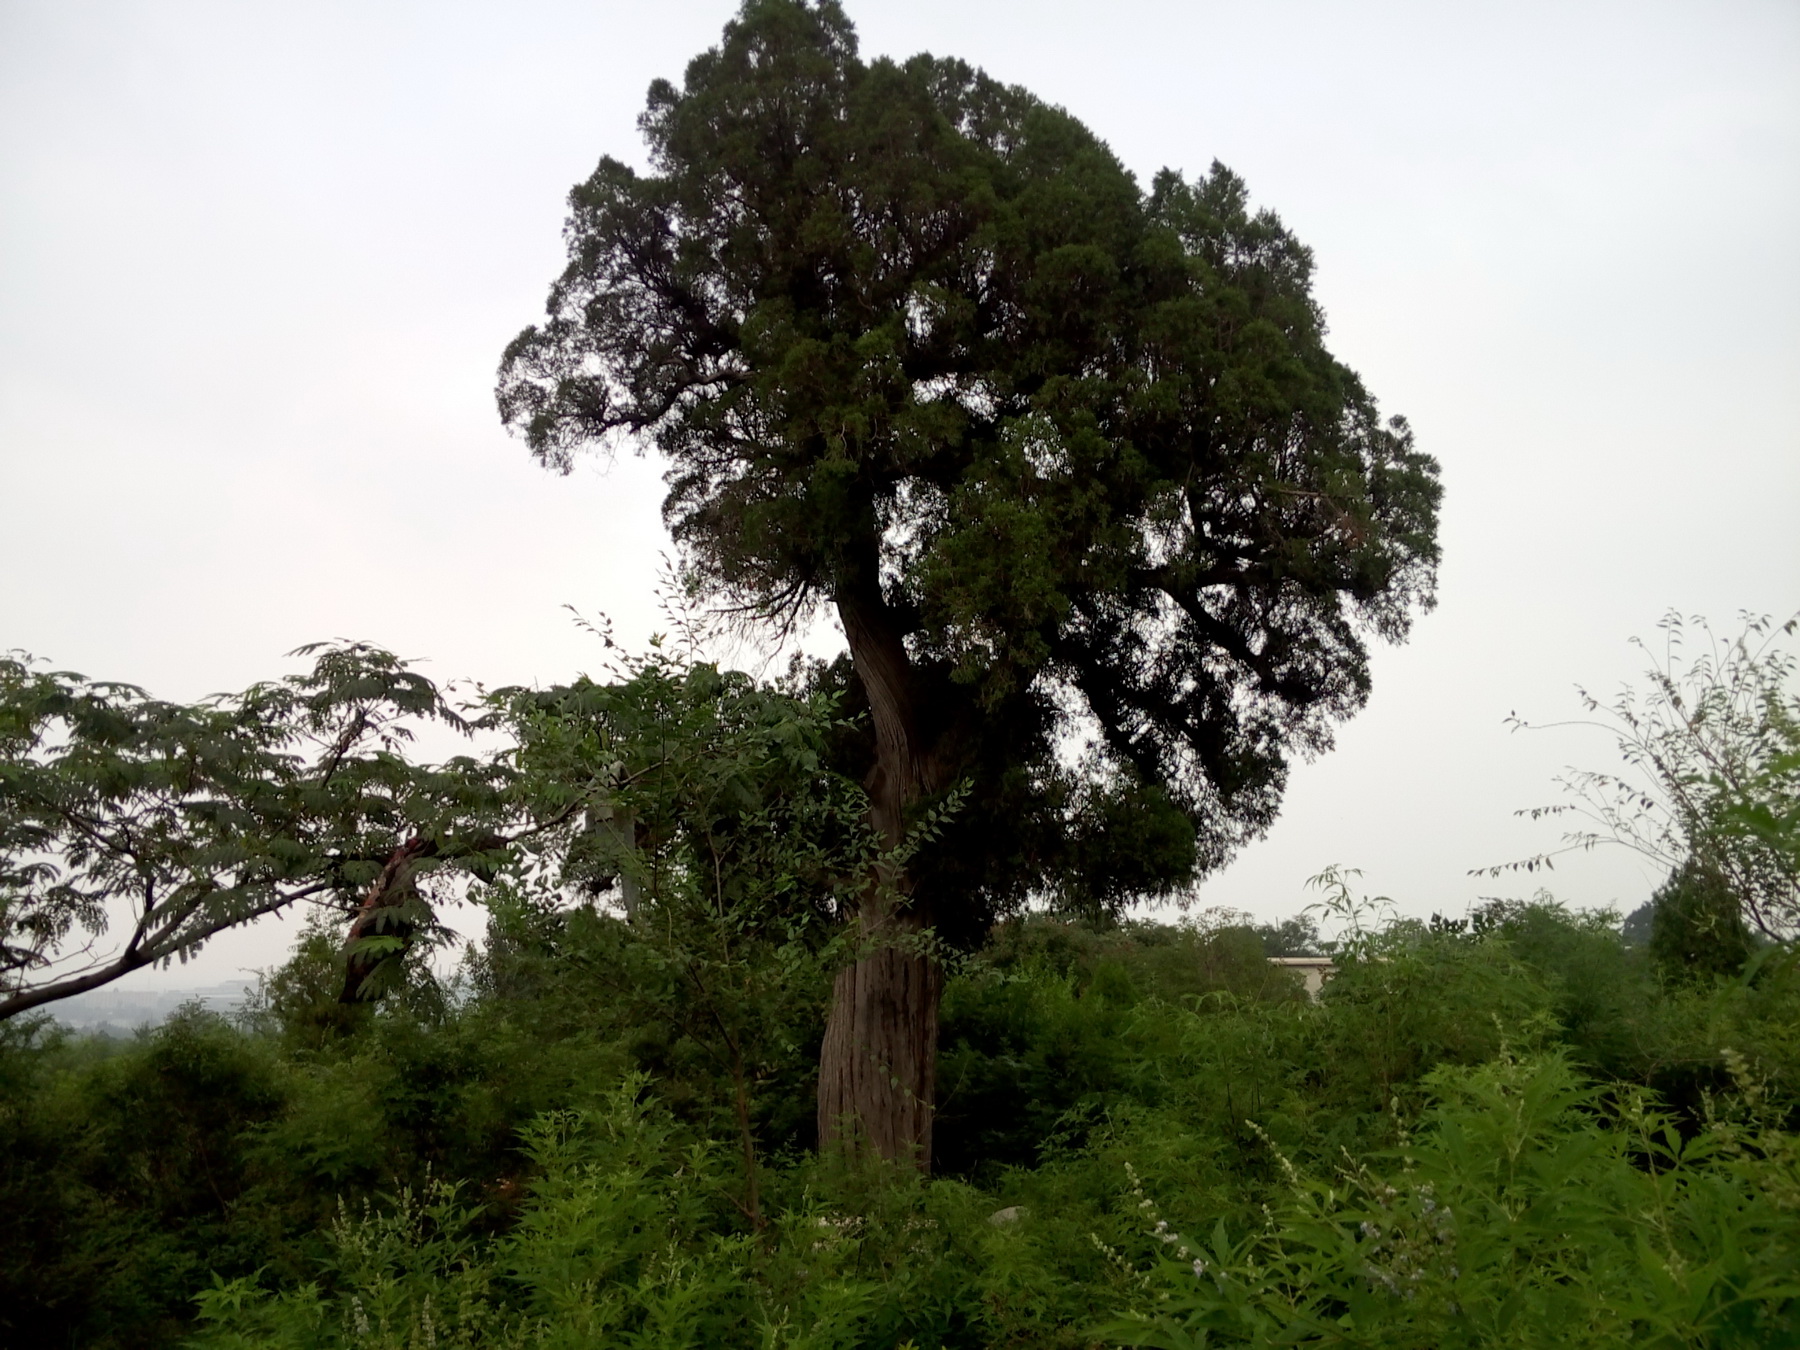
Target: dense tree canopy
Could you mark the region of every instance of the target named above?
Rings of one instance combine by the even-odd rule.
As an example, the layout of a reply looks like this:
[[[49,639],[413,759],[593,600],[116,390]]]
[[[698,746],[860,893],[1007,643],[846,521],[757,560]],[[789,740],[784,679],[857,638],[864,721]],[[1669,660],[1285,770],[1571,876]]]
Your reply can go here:
[[[969,771],[982,717],[1009,762],[1050,767],[1054,737],[1074,724],[1094,729],[1092,777],[1144,797],[1167,792],[1198,834],[1192,861],[1212,866],[1273,818],[1291,752],[1317,750],[1369,692],[1365,633],[1397,638],[1432,590],[1437,473],[1398,420],[1384,426],[1357,378],[1326,351],[1308,252],[1219,165],[1197,183],[1165,170],[1146,194],[1102,143],[1070,115],[953,60],[859,61],[851,27],[835,4],[749,3],[720,46],[693,61],[684,88],[655,84],[642,120],[653,168],[643,175],[610,157],[572,195],[569,266],[550,294],[549,317],[508,348],[499,393],[504,416],[552,466],[619,434],[661,450],[670,462],[666,515],[698,583],[746,611],[786,622],[834,604],[867,684],[875,651],[893,652],[924,750],[951,756],[931,782]]]
[[[829,607],[848,640],[847,703],[869,709],[864,778],[877,835],[899,851],[921,811],[963,782],[971,805],[942,846],[872,878],[859,915],[869,953],[840,976],[821,1066],[820,1134],[852,1116],[881,1153],[929,1157],[938,974],[907,933],[929,927],[960,941],[1036,888],[1101,905],[1168,890],[1217,865],[1274,819],[1291,754],[1317,751],[1368,696],[1367,634],[1398,638],[1433,595],[1437,469],[1325,348],[1308,252],[1219,165],[1196,183],[1164,170],[1146,194],[1101,141],[1068,114],[952,59],[860,60],[849,21],[833,0],[748,0],[718,46],[690,63],[683,88],[657,81],[640,122],[651,152],[646,174],[609,157],[571,195],[568,268],[550,291],[547,321],[522,333],[504,353],[498,395],[502,415],[546,464],[566,468],[581,448],[622,440],[660,450],[669,463],[665,512],[695,587],[741,615],[788,626]]]

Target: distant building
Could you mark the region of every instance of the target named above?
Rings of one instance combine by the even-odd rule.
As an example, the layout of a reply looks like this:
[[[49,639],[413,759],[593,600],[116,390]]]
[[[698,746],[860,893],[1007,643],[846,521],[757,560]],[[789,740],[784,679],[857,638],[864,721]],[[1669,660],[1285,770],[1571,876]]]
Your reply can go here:
[[[1272,965],[1292,970],[1301,975],[1306,993],[1310,999],[1316,1000],[1321,993],[1324,983],[1336,973],[1335,961],[1328,957],[1303,956],[1299,957],[1274,957],[1268,958]]]

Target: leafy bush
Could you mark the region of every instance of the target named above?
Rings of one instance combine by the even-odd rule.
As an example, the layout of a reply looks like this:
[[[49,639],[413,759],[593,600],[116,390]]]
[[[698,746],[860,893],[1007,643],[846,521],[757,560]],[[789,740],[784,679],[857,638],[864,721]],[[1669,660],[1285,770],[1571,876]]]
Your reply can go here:
[[[1758,946],[1742,916],[1738,899],[1723,876],[1700,860],[1690,859],[1671,875],[1653,898],[1650,956],[1666,979],[1681,982],[1739,975]]]
[[[1206,1237],[1185,1235],[1157,1217],[1153,1199],[1139,1201],[1166,1256],[1149,1271],[1135,1311],[1108,1330],[1128,1344],[1177,1348],[1242,1344],[1392,1347],[1693,1345],[1757,1347],[1791,1343],[1800,1333],[1800,1181],[1791,1137],[1766,1131],[1753,1137],[1722,1120],[1691,1141],[1636,1091],[1609,1102],[1575,1075],[1563,1056],[1551,1054],[1434,1071],[1426,1081],[1435,1100],[1419,1134],[1382,1155],[1344,1163],[1327,1176],[1303,1172],[1278,1153],[1287,1193],[1261,1226],[1236,1233],[1221,1219]]]
[[[1721,901],[1735,908],[1742,922],[1772,940],[1792,942],[1800,935],[1800,689],[1795,688],[1796,659],[1777,644],[1800,631],[1800,614],[1779,625],[1767,617],[1744,616],[1743,631],[1729,642],[1718,639],[1704,619],[1685,620],[1673,611],[1663,619],[1664,651],[1652,658],[1643,695],[1626,686],[1610,705],[1580,690],[1584,711],[1613,735],[1626,771],[1570,770],[1559,780],[1572,801],[1524,812],[1533,817],[1572,814],[1585,823],[1565,834],[1561,850],[1483,870],[1489,875],[1548,866],[1558,852],[1621,843],[1664,867],[1682,885],[1700,884],[1715,911]]]
[[[733,1014],[759,1037],[747,1175],[732,1074],[694,1011],[666,936],[588,905],[560,908],[519,889],[490,895],[491,940],[430,997],[394,998],[332,1022],[330,952],[305,944],[240,1027],[197,1013],[129,1042],[93,1042],[13,1024],[0,1042],[0,1270],[11,1342],[94,1346],[575,1345],[1089,1347],[1114,1337],[1146,1344],[1318,1343],[1425,1345],[1775,1342],[1793,1334],[1796,1181],[1793,1128],[1800,1119],[1800,971],[1778,950],[1739,978],[1667,983],[1603,916],[1577,915],[1547,899],[1490,907],[1462,926],[1359,918],[1339,948],[1340,971],[1316,1002],[1266,962],[1258,933],[1228,925],[1083,927],[1040,917],[1004,927],[947,982],[937,1180],[808,1151],[811,1047],[787,1011],[818,995],[817,949],[795,962],[764,942],[740,999],[775,991],[774,1012]]]
[[[12,1089],[0,1114],[0,1203],[7,1217],[0,1229],[0,1325],[14,1344],[66,1344],[79,1326],[81,1345],[166,1344],[186,1322],[193,1290],[215,1264],[230,1267],[261,1248],[257,1132],[286,1106],[288,1077],[267,1046],[237,1034],[218,1018],[190,1008],[150,1035],[116,1051],[28,1031],[13,1033],[3,1050]]]

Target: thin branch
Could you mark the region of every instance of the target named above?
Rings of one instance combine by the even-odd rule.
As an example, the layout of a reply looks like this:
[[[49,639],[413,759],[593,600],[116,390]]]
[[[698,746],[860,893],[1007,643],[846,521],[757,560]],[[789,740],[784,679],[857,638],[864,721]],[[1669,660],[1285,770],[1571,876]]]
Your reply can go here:
[[[228,928],[248,922],[329,888],[328,883],[320,882],[299,890],[276,897],[241,915],[222,916],[175,947],[159,950],[152,948],[125,953],[107,965],[83,975],[73,976],[29,990],[23,990],[0,1000],[0,1022],[36,1008],[99,988],[125,975],[173,955],[175,951],[205,940]]]

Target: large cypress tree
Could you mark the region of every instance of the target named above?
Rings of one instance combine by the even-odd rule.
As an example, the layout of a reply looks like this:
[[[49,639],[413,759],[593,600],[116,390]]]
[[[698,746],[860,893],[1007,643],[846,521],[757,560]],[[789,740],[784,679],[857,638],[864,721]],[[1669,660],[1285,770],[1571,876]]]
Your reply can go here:
[[[547,321],[522,333],[504,353],[498,395],[502,417],[550,467],[614,439],[658,449],[669,463],[665,515],[700,590],[746,615],[787,625],[829,608],[848,641],[850,695],[869,712],[864,774],[875,828],[892,845],[955,784],[972,788],[946,835],[870,882],[860,911],[864,955],[839,975],[821,1063],[819,1129],[928,1164],[940,974],[922,929],[957,938],[1037,888],[1104,905],[1191,881],[1271,823],[1292,754],[1318,752],[1368,695],[1367,635],[1398,639],[1433,597],[1438,470],[1325,348],[1308,252],[1219,165],[1196,183],[1164,170],[1146,194],[1098,138],[1067,113],[952,59],[859,60],[852,28],[835,0],[748,0],[719,45],[691,62],[683,87],[654,83],[640,124],[652,154],[647,174],[608,157],[571,195],[568,268],[550,291]]]

